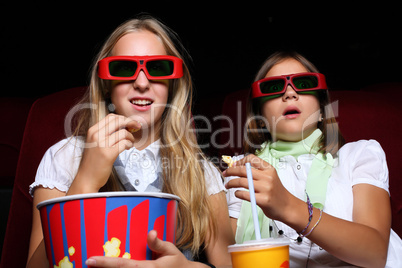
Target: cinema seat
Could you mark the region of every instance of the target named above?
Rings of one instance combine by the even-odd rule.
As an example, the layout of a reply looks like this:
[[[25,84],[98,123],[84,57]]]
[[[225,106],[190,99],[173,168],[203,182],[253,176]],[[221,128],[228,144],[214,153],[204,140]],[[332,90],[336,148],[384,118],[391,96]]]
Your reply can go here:
[[[77,87],[52,94],[36,100],[29,111],[21,146],[14,183],[10,209],[0,265],[2,268],[17,267],[25,267],[27,258],[32,220],[32,198],[28,191],[29,186],[34,180],[37,168],[44,153],[49,147],[61,139],[65,138],[64,123],[65,117],[68,112],[79,100],[83,95],[86,87]]]

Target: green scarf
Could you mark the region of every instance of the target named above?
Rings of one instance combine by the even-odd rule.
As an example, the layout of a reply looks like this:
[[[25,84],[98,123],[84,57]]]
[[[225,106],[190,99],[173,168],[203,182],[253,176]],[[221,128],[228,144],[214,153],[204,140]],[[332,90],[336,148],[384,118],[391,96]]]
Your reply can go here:
[[[307,177],[306,190],[314,207],[323,209],[325,203],[328,180],[331,175],[334,161],[332,156],[329,152],[325,155],[318,153],[319,148],[317,140],[321,137],[322,132],[317,128],[310,136],[303,140],[298,142],[290,142],[278,141],[273,143],[267,142],[262,145],[262,149],[257,152],[257,156],[266,161],[278,170],[279,159],[290,154],[297,159],[300,155],[311,154],[315,155],[309,172]],[[236,243],[240,244],[246,241],[255,240],[255,235],[250,202],[243,201],[237,225],[236,238]],[[269,231],[269,218],[266,217],[261,209],[257,207],[259,223],[261,231],[262,238],[266,238],[270,236]]]

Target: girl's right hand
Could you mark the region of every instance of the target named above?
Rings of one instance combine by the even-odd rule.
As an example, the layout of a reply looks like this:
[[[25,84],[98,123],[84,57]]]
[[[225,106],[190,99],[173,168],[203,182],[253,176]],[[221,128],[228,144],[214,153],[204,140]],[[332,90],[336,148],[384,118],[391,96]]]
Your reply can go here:
[[[127,149],[133,148],[135,140],[133,134],[126,129],[138,130],[142,127],[140,123],[124,116],[114,114],[110,114],[89,129],[87,133],[86,143],[79,169],[75,178],[67,194],[73,194],[97,192],[105,185],[111,173],[114,162],[120,153]]]
[[[302,207],[305,212],[305,203],[293,195],[284,187],[279,178],[276,169],[266,161],[252,154],[250,154],[245,157],[235,162],[232,167],[226,169],[223,173],[224,177],[232,176],[239,177],[229,181],[226,185],[226,189],[235,188],[243,188],[248,189],[248,184],[247,173],[245,163],[250,163],[253,168],[252,171],[255,193],[257,205],[261,208],[266,216],[272,219],[281,221],[285,223],[289,223],[288,219],[294,217],[296,208]],[[248,191],[239,190],[235,192],[235,196],[243,200],[250,201],[250,195]]]

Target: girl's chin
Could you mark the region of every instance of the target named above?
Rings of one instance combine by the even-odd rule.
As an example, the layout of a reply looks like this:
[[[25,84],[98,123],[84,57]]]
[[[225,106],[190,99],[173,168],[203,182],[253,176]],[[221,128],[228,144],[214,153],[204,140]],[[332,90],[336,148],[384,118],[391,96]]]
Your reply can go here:
[[[308,137],[315,129],[303,130],[298,129],[296,130],[292,130],[288,129],[290,130],[279,132],[277,132],[276,135],[272,135],[272,136],[275,141],[279,140],[291,142],[297,142],[302,140]]]

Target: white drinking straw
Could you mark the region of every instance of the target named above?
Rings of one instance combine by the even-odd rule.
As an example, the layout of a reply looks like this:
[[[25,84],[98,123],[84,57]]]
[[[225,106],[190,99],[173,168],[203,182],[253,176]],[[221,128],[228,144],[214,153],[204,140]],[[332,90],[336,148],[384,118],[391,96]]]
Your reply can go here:
[[[253,182],[253,178],[252,174],[251,167],[250,163],[245,163],[246,167],[248,183],[249,189],[251,206],[252,210],[253,222],[254,222],[255,234],[256,240],[260,240],[261,238],[260,229],[258,219],[257,208],[255,194],[254,186]]]

